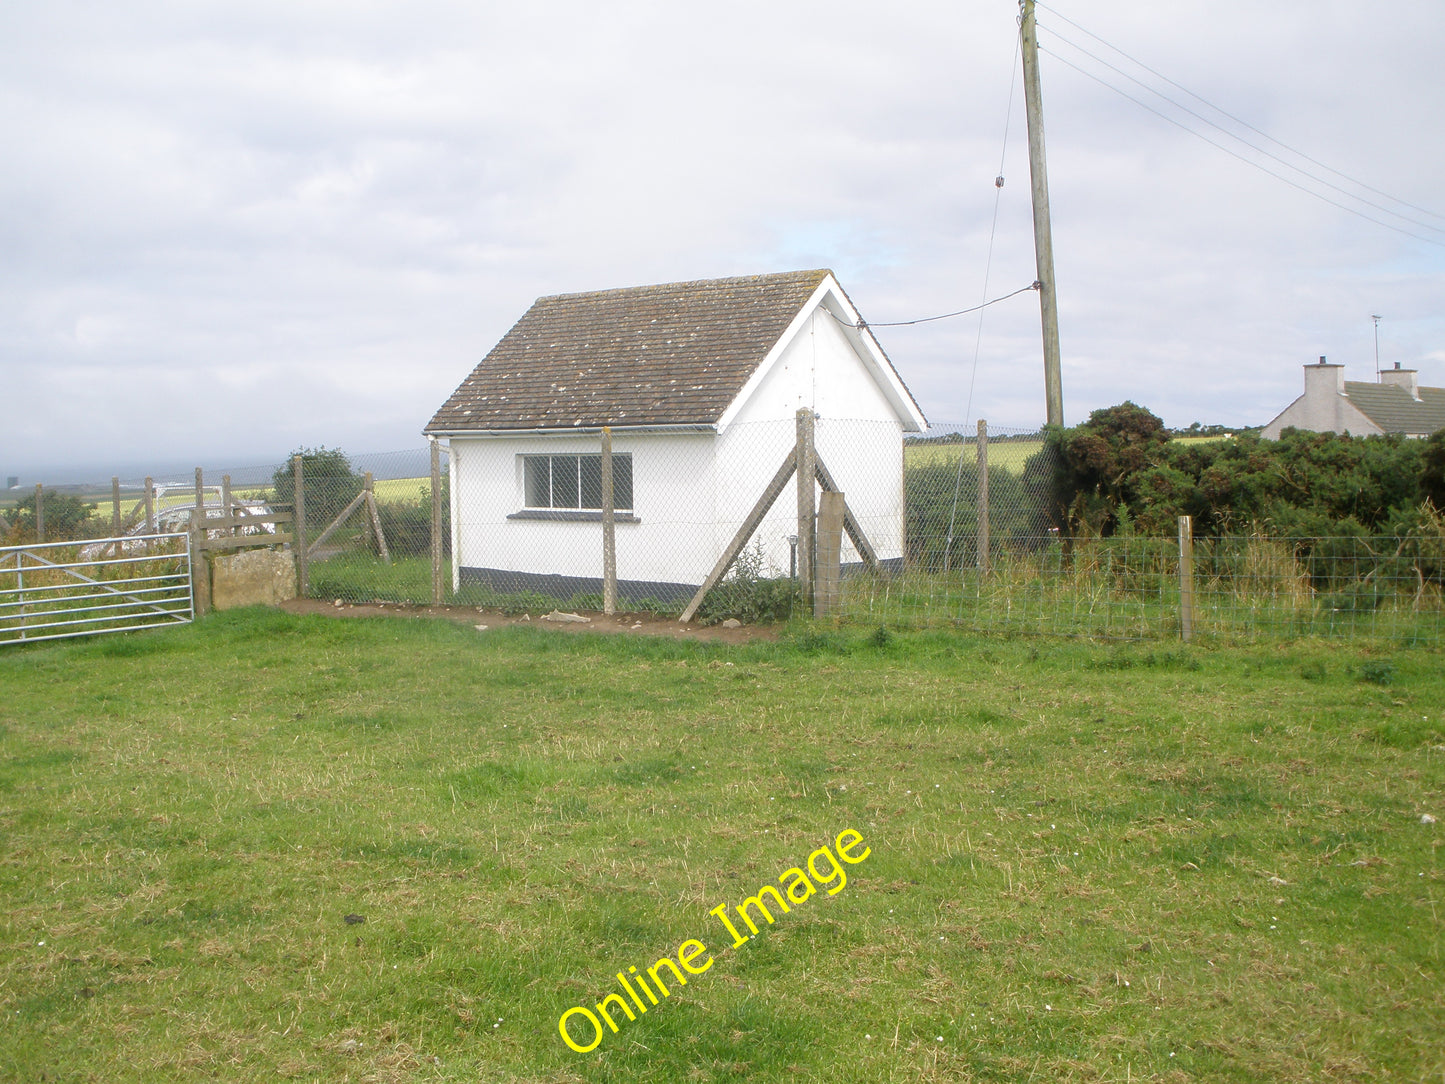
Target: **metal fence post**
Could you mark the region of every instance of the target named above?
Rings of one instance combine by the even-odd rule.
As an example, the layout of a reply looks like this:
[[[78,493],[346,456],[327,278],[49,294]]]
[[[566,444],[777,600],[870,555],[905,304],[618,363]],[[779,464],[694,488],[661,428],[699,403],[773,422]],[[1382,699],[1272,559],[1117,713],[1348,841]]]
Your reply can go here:
[[[797,533],[798,537],[798,578],[804,612],[811,612],[813,606],[816,541],[815,488],[815,417],[811,406],[797,410],[796,421]]]
[[[989,570],[989,490],[988,467],[988,437],[986,420],[980,419],[977,424],[976,470],[977,476],[977,507],[976,511],[977,533],[977,566],[981,577],[987,577]]]
[[[293,513],[295,521],[295,540],[298,583],[298,597],[307,598],[309,587],[303,467],[303,456],[298,454],[293,457]]]
[[[442,601],[441,559],[442,555],[440,471],[439,447],[434,437],[429,437],[431,502],[430,513],[432,593],[432,606],[440,606]]]
[[[1182,641],[1188,642],[1192,639],[1194,618],[1194,574],[1192,518],[1186,515],[1178,518],[1180,597],[1180,624]]]
[[[616,612],[617,590],[615,531],[614,484],[611,433],[610,426],[603,426],[601,432],[601,511],[603,554],[603,614],[612,615]]]

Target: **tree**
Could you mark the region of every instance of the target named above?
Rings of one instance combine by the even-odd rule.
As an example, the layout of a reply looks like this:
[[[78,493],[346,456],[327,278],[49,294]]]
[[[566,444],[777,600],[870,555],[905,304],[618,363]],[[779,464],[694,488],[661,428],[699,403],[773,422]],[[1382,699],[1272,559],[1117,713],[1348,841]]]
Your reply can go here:
[[[43,511],[46,542],[66,541],[90,536],[90,525],[97,505],[87,503],[77,496],[50,491],[43,494]],[[15,503],[12,530],[13,536],[34,539],[36,535],[36,493],[32,491]]]
[[[1111,533],[1117,522],[1120,505],[1131,504],[1134,493],[1130,483],[1135,476],[1159,462],[1170,437],[1161,420],[1146,409],[1130,401],[1092,412],[1086,424],[1049,433],[1049,439],[1057,453],[1054,462],[1054,504],[1061,521],[1056,525],[1071,533]]]
[[[302,458],[303,488],[306,525],[323,528],[336,518],[361,491],[364,483],[362,476],[353,470],[346,454],[342,450],[320,447],[313,449],[299,448],[273,474],[273,490],[276,504],[294,506],[295,494],[293,460],[298,455]]]

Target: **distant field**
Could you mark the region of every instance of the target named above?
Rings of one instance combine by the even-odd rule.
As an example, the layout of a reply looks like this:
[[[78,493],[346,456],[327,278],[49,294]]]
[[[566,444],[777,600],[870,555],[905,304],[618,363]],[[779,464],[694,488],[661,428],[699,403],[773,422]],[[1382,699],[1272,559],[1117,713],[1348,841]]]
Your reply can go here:
[[[953,465],[957,463],[961,452],[966,458],[966,462],[976,462],[976,445],[971,441],[967,444],[910,444],[905,446],[905,467],[922,467],[943,464]],[[988,448],[989,466],[1002,468],[1014,473],[1021,473],[1028,458],[1042,449],[1044,443],[1040,440],[1014,441],[990,441]]]
[[[374,480],[373,490],[378,502],[430,500],[430,478],[426,476],[411,478],[383,479]],[[270,493],[270,486],[237,488],[233,491],[236,496],[251,499],[263,498]]]
[[[961,451],[966,457],[966,462],[975,462],[976,444],[971,440],[966,444],[939,443],[919,444],[906,444],[905,449],[905,465],[911,467],[931,466],[941,463],[956,464]],[[989,466],[1005,469],[1016,474],[1022,473],[1027,459],[1042,449],[1043,440],[990,440],[988,447]],[[1225,436],[1190,436],[1173,438],[1175,442],[1187,444],[1213,443],[1232,438]]]

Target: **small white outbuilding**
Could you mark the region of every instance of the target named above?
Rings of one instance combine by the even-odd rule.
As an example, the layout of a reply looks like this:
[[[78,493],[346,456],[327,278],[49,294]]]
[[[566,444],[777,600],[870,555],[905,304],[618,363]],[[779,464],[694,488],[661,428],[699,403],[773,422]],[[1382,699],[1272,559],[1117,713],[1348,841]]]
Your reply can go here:
[[[447,443],[450,459],[453,586],[479,581],[501,591],[532,590],[559,597],[599,589],[601,570],[600,433],[608,425],[612,435],[618,589],[623,600],[686,598],[705,578],[793,445],[798,410],[815,411],[817,450],[881,562],[897,563],[904,549],[903,435],[926,429],[927,419],[831,271],[813,270],[540,297],[439,409],[424,432]],[[788,573],[797,502],[785,495],[760,527],[746,559],[763,574]]]

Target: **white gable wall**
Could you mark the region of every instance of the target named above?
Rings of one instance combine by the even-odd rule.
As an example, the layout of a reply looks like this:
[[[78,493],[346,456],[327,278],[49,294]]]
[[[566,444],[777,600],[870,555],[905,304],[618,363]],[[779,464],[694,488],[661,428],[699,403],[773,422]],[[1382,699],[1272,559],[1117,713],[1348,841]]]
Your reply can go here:
[[[901,557],[903,526],[902,481],[902,426],[895,408],[835,317],[819,308],[795,327],[794,333],[730,409],[733,420],[722,428],[718,442],[717,521],[731,526],[727,538],[747,514],[795,440],[797,409],[811,406],[818,416],[815,444],[881,558]],[[757,542],[768,565],[777,573],[787,573],[790,561],[788,537],[797,533],[795,481],[782,494],[758,531]],[[845,562],[858,559],[845,540]]]
[[[1315,432],[1328,432],[1358,436],[1381,434],[1383,430],[1346,398],[1344,366],[1326,364],[1322,358],[1320,365],[1304,365],[1305,393],[1264,427],[1261,435],[1266,439],[1278,439],[1285,428],[1292,427]]]

